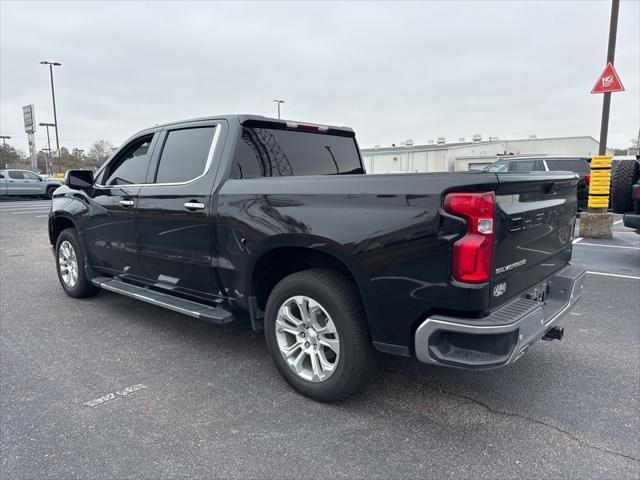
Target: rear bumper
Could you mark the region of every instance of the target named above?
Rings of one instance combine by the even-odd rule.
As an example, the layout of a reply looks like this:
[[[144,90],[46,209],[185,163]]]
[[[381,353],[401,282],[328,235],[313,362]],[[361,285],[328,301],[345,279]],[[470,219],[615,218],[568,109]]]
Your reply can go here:
[[[417,328],[415,336],[415,350],[417,359],[425,363],[472,369],[483,369],[496,368],[513,362],[523,355],[529,346],[543,337],[571,308],[579,299],[582,293],[586,271],[581,268],[569,265],[545,281],[546,299],[542,302],[530,299],[526,294],[495,310],[488,316],[476,319],[461,318],[435,315],[428,318]]]
[[[640,214],[630,213],[625,213],[623,216],[623,222],[624,226],[638,230],[640,230]]]

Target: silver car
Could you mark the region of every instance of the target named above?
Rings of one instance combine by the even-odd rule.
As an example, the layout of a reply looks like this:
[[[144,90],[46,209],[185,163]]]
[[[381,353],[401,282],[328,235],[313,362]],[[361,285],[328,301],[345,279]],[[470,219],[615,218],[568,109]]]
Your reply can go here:
[[[0,196],[39,196],[47,198],[52,198],[53,192],[64,183],[61,180],[45,178],[34,172],[27,170],[11,169],[0,170]]]

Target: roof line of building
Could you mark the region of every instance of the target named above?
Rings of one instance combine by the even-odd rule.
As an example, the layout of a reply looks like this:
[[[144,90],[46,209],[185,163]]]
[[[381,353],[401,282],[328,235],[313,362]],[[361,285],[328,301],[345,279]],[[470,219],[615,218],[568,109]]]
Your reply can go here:
[[[447,149],[458,146],[477,145],[487,145],[507,142],[530,141],[558,140],[573,139],[581,139],[588,138],[598,143],[598,141],[593,137],[589,135],[582,135],[580,136],[546,137],[513,139],[505,139],[491,140],[476,142],[471,141],[467,142],[460,142],[440,144],[427,144],[407,146],[403,145],[399,146],[388,146],[375,148],[361,148],[361,152],[377,152],[405,150],[425,150],[423,149],[436,150]]]

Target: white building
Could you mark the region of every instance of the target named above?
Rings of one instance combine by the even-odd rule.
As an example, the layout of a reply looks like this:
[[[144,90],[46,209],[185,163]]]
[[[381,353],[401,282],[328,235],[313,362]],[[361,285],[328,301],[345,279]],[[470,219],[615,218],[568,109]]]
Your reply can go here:
[[[598,154],[599,143],[594,138],[587,136],[549,138],[537,138],[533,136],[529,139],[511,140],[501,140],[492,137],[486,142],[478,135],[474,135],[473,140],[448,143],[441,137],[435,142],[431,141],[425,145],[414,145],[410,139],[399,146],[368,148],[360,149],[367,173],[422,172],[479,170],[506,155],[520,156],[535,155],[563,155],[591,157]]]

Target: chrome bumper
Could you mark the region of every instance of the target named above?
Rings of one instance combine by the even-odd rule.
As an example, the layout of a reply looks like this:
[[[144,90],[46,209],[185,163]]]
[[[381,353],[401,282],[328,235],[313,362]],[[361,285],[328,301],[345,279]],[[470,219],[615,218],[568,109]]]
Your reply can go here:
[[[415,335],[415,349],[417,358],[425,363],[475,369],[497,368],[513,362],[523,355],[527,348],[546,334],[571,308],[581,297],[586,270],[569,265],[547,280],[548,292],[543,303],[527,298],[526,294],[504,305],[485,317],[474,319],[452,317],[436,315],[427,318],[418,328]]]

